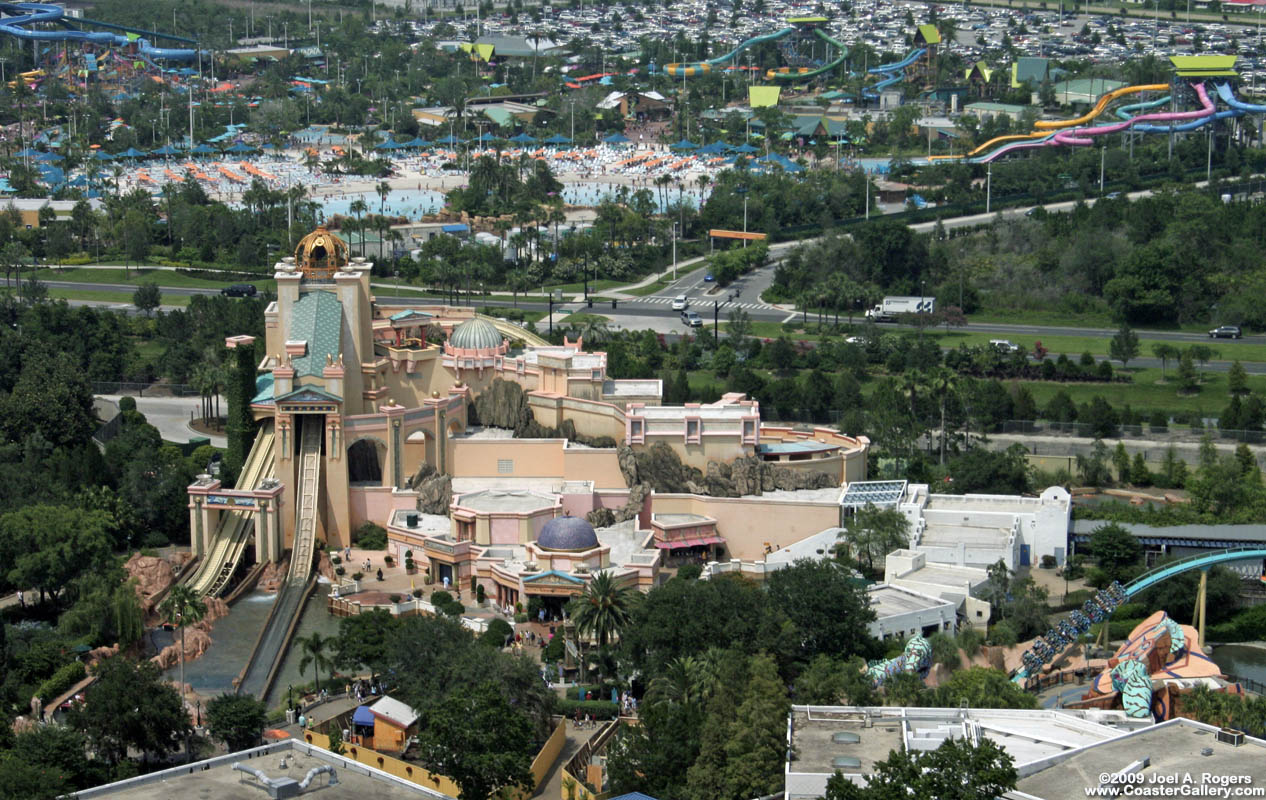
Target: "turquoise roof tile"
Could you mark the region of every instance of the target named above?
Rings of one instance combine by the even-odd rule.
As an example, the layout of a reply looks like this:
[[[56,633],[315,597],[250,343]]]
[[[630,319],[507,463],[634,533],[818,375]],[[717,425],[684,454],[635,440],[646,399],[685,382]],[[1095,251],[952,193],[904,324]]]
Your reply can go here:
[[[326,291],[312,291],[302,296],[295,305],[293,309],[288,341],[303,341],[307,343],[307,355],[292,359],[296,378],[307,376],[321,376],[328,356],[336,360],[341,350],[342,307],[334,293]]]

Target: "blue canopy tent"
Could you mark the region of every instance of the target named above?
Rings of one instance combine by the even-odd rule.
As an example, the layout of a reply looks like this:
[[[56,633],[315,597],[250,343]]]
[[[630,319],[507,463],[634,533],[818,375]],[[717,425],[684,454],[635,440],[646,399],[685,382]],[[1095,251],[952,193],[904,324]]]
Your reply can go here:
[[[744,143],[734,148],[733,147],[733,152],[741,154],[749,154],[759,152],[759,149],[745,142]]]
[[[525,132],[521,132],[507,140],[513,143],[520,144],[525,144],[534,143],[538,141],[536,138],[530,135]]]
[[[114,160],[114,156],[103,150],[98,150],[93,152],[92,158],[101,161],[107,161]]]
[[[566,145],[571,144],[571,140],[567,137],[563,136],[560,134],[555,134],[543,140],[545,144],[558,145]]]
[[[14,157],[23,158],[38,158],[43,152],[33,148],[26,148],[16,153]]]
[[[53,163],[63,161],[63,157],[55,153],[46,152],[44,153],[40,153],[34,158],[38,161],[48,163]]]
[[[789,173],[797,173],[803,171],[803,168],[786,157],[776,153],[772,153],[763,157],[756,159],[756,163],[767,168],[771,166],[776,166]]]
[[[492,142],[500,138],[490,133],[492,132],[485,132],[471,142],[484,144]]]
[[[406,147],[419,149],[428,147],[431,143],[428,141],[419,137],[416,137],[405,144]]]
[[[718,141],[702,146],[698,149],[697,153],[701,155],[719,155],[725,153],[729,148],[725,143]]]
[[[626,144],[632,141],[621,133],[614,133],[601,140],[607,144]]]
[[[392,150],[399,149],[406,146],[391,139],[388,140],[377,145],[376,145],[374,149],[379,150]]]
[[[681,151],[692,150],[699,148],[696,144],[686,139],[683,139],[678,142],[671,145],[669,149]]]
[[[437,139],[437,144],[449,146],[455,146],[461,144],[461,140],[451,135],[438,140]]]
[[[241,142],[239,142],[225,149],[224,153],[243,154],[252,154],[257,152],[256,148]]]
[[[353,733],[359,736],[373,736],[376,718],[369,705],[361,705],[356,708],[352,716]]]
[[[200,143],[191,150],[190,152],[195,155],[218,155],[219,151],[215,148],[205,143]]]
[[[180,151],[168,144],[159,148],[152,152],[153,155],[167,157],[180,155]]]
[[[116,156],[119,158],[128,158],[137,159],[147,157],[148,153],[137,149],[133,147],[131,147]]]

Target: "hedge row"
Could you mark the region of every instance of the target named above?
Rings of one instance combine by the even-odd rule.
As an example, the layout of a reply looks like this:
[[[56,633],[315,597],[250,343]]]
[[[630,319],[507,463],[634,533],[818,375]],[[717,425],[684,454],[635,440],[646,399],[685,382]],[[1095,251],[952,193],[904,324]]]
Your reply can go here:
[[[86,677],[84,665],[78,661],[73,661],[62,666],[53,675],[43,682],[36,693],[43,703],[47,705]]]
[[[580,701],[563,699],[558,701],[556,707],[559,714],[568,719],[572,719],[578,709],[582,717],[586,714],[595,719],[602,720],[608,720],[615,719],[618,715],[618,703],[607,701]]]

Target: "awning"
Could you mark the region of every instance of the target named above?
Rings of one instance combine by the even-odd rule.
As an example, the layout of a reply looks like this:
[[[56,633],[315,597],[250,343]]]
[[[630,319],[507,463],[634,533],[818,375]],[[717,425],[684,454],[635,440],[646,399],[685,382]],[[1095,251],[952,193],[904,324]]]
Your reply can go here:
[[[355,709],[352,720],[354,724],[372,727],[375,723],[376,718],[372,711],[371,707],[367,705],[362,705]]]
[[[655,547],[662,549],[684,549],[712,545],[718,545],[725,544],[725,540],[722,537],[711,536],[707,537],[694,538],[666,541],[655,541]]]

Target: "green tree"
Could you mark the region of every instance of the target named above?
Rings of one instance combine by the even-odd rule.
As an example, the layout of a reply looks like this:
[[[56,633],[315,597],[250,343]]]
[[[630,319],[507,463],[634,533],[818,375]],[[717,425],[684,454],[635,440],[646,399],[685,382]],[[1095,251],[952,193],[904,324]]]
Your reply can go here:
[[[1156,342],[1152,344],[1151,349],[1153,356],[1162,361],[1162,382],[1165,377],[1165,370],[1168,360],[1180,357],[1178,348],[1166,342]]]
[[[620,631],[629,621],[629,610],[633,599],[628,587],[615,582],[610,571],[603,570],[595,574],[582,593],[569,602],[570,613],[580,636],[596,640],[599,649],[603,650],[618,636]]]
[[[1100,439],[1096,439],[1093,444],[1091,454],[1087,456],[1077,454],[1076,459],[1077,470],[1084,485],[1100,487],[1110,483],[1111,477],[1108,466],[1108,449],[1105,443]]]
[[[1131,472],[1131,461],[1123,442],[1119,442],[1113,450],[1112,461],[1116,474],[1118,483],[1125,484],[1130,482]]]
[[[991,739],[982,737],[976,745],[958,738],[948,738],[935,751],[893,750],[886,760],[875,764],[865,787],[855,784],[838,771],[828,781],[824,800],[896,800],[900,798],[936,798],[940,800],[991,800],[1015,789],[1018,778],[1013,759],[1007,751]]]
[[[1238,359],[1232,363],[1228,373],[1228,389],[1231,394],[1236,395],[1248,394],[1249,390],[1247,380],[1247,373]]]
[[[53,446],[73,446],[87,443],[96,425],[93,397],[86,373],[75,361],[69,353],[53,351],[42,343],[25,348],[21,354],[21,370],[8,396],[0,395],[0,422],[10,441],[21,441],[34,431]]]
[[[150,754],[164,756],[175,749],[190,727],[188,716],[180,696],[163,678],[157,666],[150,661],[134,662],[122,657],[113,657],[101,662],[97,668],[97,680],[85,693],[85,702],[72,710],[69,715],[70,725],[86,734],[94,751],[116,765],[126,758],[129,750],[141,752],[146,759]]]
[[[0,563],[6,570],[1,577],[8,586],[23,589],[38,588],[42,602],[49,595],[56,597],[79,576],[100,570],[112,563],[110,539],[106,532],[109,522],[103,513],[55,505],[31,505],[0,516]]]
[[[897,508],[881,508],[869,504],[855,510],[853,515],[846,522],[840,537],[846,541],[849,558],[859,563],[864,562],[868,572],[874,573],[876,558],[881,559],[892,550],[907,547],[909,543],[909,521]]]
[[[316,692],[320,692],[320,672],[325,669],[331,678],[334,662],[329,651],[333,649],[334,639],[322,636],[319,631],[315,631],[307,637],[299,637],[295,641],[299,646],[303,654],[299,663],[299,671],[301,675],[305,674],[308,666],[313,665]]]
[[[228,448],[225,460],[228,471],[234,479],[244,464],[254,439],[256,427],[249,405],[256,392],[256,363],[254,359],[254,346],[238,343],[234,349],[233,369],[228,383],[227,396],[228,403],[226,432],[228,440]]]
[[[832,560],[799,559],[790,566],[772,573],[767,581],[770,602],[795,625],[802,659],[809,660],[820,654],[845,657],[855,654],[869,656],[874,647],[866,625],[875,618],[866,592],[842,565]]]
[[[369,669],[372,678],[384,672],[389,666],[391,640],[398,634],[399,619],[382,608],[341,619],[339,623],[339,631],[333,645],[336,666],[342,669],[355,671],[362,666]]]
[[[267,707],[265,703],[251,696],[224,693],[210,700],[206,707],[207,728],[213,737],[223,742],[230,752],[240,751],[256,746],[259,742],[267,722]]]
[[[1109,352],[1111,358],[1120,361],[1123,368],[1127,365],[1128,361],[1137,357],[1140,351],[1139,337],[1130,327],[1128,323],[1124,323],[1110,341]]]
[[[484,682],[473,686],[460,687],[438,706],[419,735],[419,759],[431,771],[451,777],[460,787],[459,800],[487,800],[504,788],[516,787],[530,793],[534,786],[534,779],[529,768],[534,752],[534,736],[530,723],[511,706],[495,683]]]
[[[1187,348],[1182,351],[1179,358],[1178,373],[1178,380],[1179,392],[1183,394],[1190,394],[1199,390],[1199,377],[1196,370],[1191,349]]]
[[[1137,564],[1141,556],[1142,549],[1135,535],[1117,523],[1107,523],[1096,528],[1091,534],[1090,549],[1100,568],[1107,572],[1111,580],[1119,580],[1127,576],[1130,568]]]
[[[195,624],[205,618],[207,611],[206,605],[194,590],[186,584],[173,585],[159,607],[159,612],[168,623],[174,625],[178,628],[180,636],[180,687],[184,686],[185,641],[184,632],[188,625]]]
[[[1012,682],[1004,672],[989,668],[974,666],[955,671],[949,678],[930,693],[931,705],[954,708],[965,706],[973,708],[1030,709],[1039,707],[1037,699]]]
[[[1152,485],[1153,477],[1148,467],[1143,453],[1138,451],[1133,458],[1130,473],[1130,482],[1136,486],[1144,487]]]
[[[139,284],[133,295],[133,305],[148,315],[161,305],[161,291],[155,281],[149,280]]]

